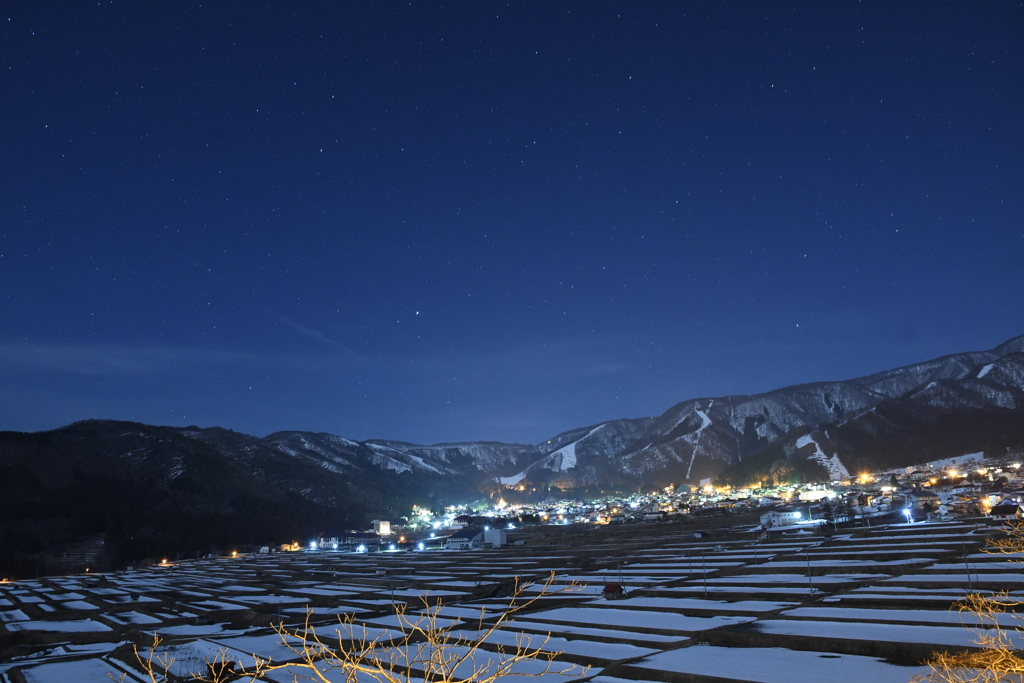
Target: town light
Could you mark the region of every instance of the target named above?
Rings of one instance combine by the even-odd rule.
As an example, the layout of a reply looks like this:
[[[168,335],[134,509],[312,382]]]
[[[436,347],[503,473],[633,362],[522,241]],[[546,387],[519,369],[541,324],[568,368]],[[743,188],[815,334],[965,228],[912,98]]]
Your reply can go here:
[[[357,548],[357,552],[362,553],[366,552],[366,546],[361,544]]]
[[[912,523],[913,521],[913,513],[911,509],[909,508],[905,508],[904,507],[903,512],[907,519],[908,523]]]
[[[310,550],[316,550],[318,546],[316,541],[311,541],[309,545]]]
[[[337,550],[338,548],[338,544],[339,543],[336,542],[332,543],[332,548],[333,550]]]
[[[423,542],[419,542],[417,545],[417,549],[421,551],[425,550],[425,546]]]
[[[389,550],[391,551],[395,551],[396,549],[396,548],[395,544],[390,544],[389,546]]]

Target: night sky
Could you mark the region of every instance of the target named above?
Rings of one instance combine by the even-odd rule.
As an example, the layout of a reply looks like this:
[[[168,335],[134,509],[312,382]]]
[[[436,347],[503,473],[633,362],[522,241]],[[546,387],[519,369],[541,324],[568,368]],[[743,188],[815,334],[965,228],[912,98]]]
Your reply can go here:
[[[615,418],[655,415],[688,398],[758,392],[802,382],[855,377],[954,352],[987,349],[1024,332],[1024,12],[1020,2],[587,2],[340,3],[8,2],[0,17],[0,429],[41,430],[92,417],[175,425],[222,426],[258,435],[284,429],[326,431],[357,439],[541,441],[562,431]]]

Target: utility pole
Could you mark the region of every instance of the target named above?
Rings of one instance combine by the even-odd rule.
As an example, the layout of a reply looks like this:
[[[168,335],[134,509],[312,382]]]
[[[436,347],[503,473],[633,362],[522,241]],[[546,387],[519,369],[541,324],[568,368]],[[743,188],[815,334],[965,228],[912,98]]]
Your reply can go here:
[[[809,589],[811,600],[814,596],[814,591],[811,572],[811,567],[809,557],[809,551],[805,549],[805,556],[807,564],[807,573],[809,585]]]
[[[969,587],[969,593],[973,593],[973,587],[970,568],[966,551],[965,545],[962,541],[962,550]]]

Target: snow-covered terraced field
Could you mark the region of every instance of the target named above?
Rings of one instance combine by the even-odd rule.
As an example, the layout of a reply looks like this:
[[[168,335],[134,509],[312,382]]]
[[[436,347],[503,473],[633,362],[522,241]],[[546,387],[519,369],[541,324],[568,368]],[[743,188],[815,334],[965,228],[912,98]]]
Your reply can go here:
[[[337,636],[339,616],[350,616],[356,636],[397,637],[393,602],[408,604],[410,619],[422,618],[422,596],[459,635],[469,637],[505,613],[512,576],[540,581],[554,572],[554,589],[574,589],[545,597],[518,613],[484,645],[483,658],[495,658],[524,638],[558,652],[569,662],[592,667],[587,674],[596,683],[651,680],[666,683],[703,677],[772,683],[831,680],[907,681],[922,670],[918,660],[937,647],[971,647],[973,619],[948,608],[969,588],[1018,590],[1024,581],[1024,565],[978,551],[985,539],[976,525],[942,523],[888,526],[845,531],[830,538],[808,534],[757,543],[748,530],[719,531],[713,543],[670,525],[657,525],[662,536],[648,535],[642,543],[621,527],[571,538],[523,533],[528,544],[487,551],[359,554],[309,551],[191,561],[99,576],[58,577],[0,584],[0,638],[19,639],[20,646],[0,662],[0,681],[46,683],[119,679],[143,680],[125,642],[158,633],[177,660],[176,673],[200,672],[206,658],[223,648],[242,663],[258,656],[286,663],[296,656],[268,626],[279,621],[298,626],[308,618],[321,633]],[[612,601],[600,596],[608,583],[625,586],[627,597]],[[507,683],[515,683],[540,670],[527,664]],[[292,680],[281,671],[266,680]],[[537,596],[537,583],[525,595]],[[327,679],[345,680],[334,672]]]
[[[660,671],[685,673],[726,679],[731,678],[760,683],[792,683],[796,681],[870,681],[874,683],[905,683],[915,676],[926,672],[928,668],[917,666],[897,666],[872,657],[789,650],[781,648],[727,648],[700,644],[694,646],[661,653],[636,663],[632,666]],[[624,679],[604,675],[593,678],[591,683],[628,683]]]

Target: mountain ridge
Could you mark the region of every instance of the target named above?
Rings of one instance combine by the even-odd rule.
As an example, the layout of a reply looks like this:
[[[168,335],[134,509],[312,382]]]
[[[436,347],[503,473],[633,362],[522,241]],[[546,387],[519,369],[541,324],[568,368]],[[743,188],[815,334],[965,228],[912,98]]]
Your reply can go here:
[[[323,531],[365,526],[372,517],[398,518],[416,504],[434,509],[517,488],[544,497],[551,488],[596,492],[720,481],[738,486],[754,482],[844,478],[860,471],[896,468],[981,450],[988,456],[1024,453],[1024,338],[1021,334],[988,351],[957,353],[848,380],[804,383],[757,394],[694,398],[677,403],[658,416],[614,419],[564,431],[538,444],[513,444],[491,441],[419,444],[383,439],[359,441],[324,432],[279,431],[260,438],[223,428],[153,426],[115,420],[86,420],[45,432],[0,432],[0,568],[14,547],[22,558],[87,534],[106,532],[117,561],[170,552],[195,552],[244,539],[296,540]]]

